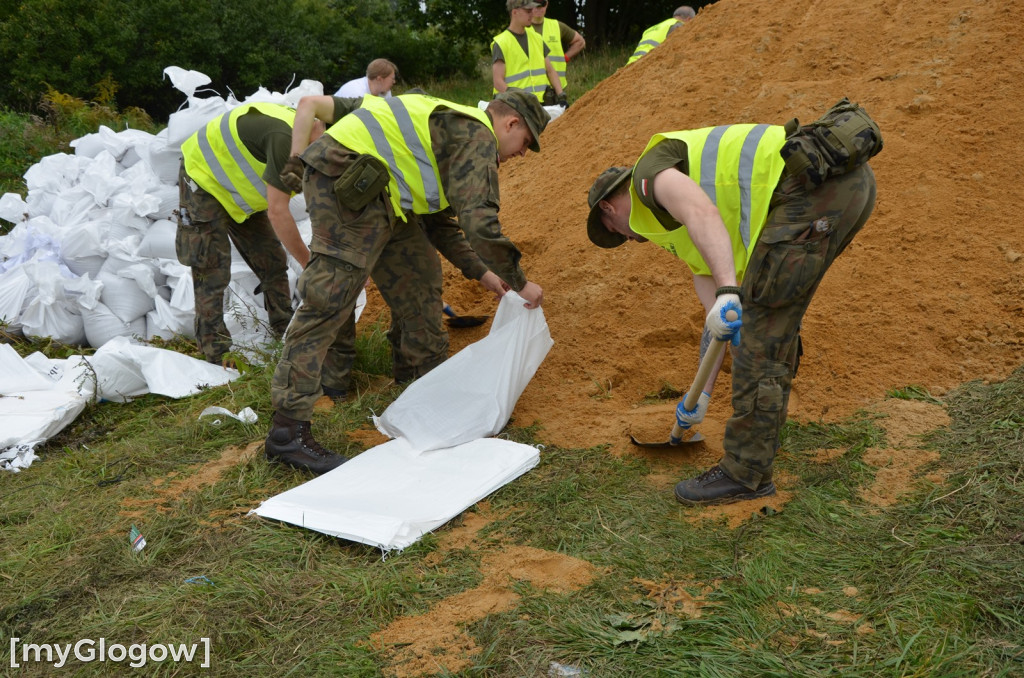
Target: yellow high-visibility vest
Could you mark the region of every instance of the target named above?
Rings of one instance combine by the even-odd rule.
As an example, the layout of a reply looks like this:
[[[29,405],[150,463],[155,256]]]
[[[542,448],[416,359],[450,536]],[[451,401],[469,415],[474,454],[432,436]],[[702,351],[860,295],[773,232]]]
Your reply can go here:
[[[657,24],[649,28],[642,34],[642,38],[633,54],[626,63],[632,63],[649,52],[650,50],[659,45],[666,39],[670,28],[677,23],[677,19],[673,17]]]
[[[435,154],[432,148],[428,121],[431,113],[439,107],[448,108],[481,122],[494,134],[493,126],[487,113],[475,107],[464,106],[429,96],[408,94],[386,99],[381,97],[365,96],[360,108],[331,126],[326,133],[347,148],[358,153],[373,155],[387,165],[391,176],[387,189],[396,215],[404,221],[406,210],[418,214],[428,214],[444,210],[449,204],[444,192]]]
[[[216,198],[234,220],[240,223],[250,215],[267,209],[267,186],[262,177],[266,164],[258,161],[244,145],[238,136],[237,121],[239,117],[254,109],[265,115],[284,121],[290,128],[294,126],[295,110],[284,105],[267,103],[254,103],[240,106],[214,119],[187,139],[181,147],[187,175],[197,184]]]
[[[548,47],[549,51],[548,57],[559,78],[562,89],[565,90],[567,81],[566,76],[567,71],[565,54],[561,40],[561,33],[559,23],[557,20],[545,18],[542,25],[542,30],[539,34],[544,42]]]
[[[492,39],[491,50],[495,43],[501,48],[505,63],[505,81],[508,86],[523,89],[533,93],[541,100],[545,87],[549,84],[544,59],[544,42],[540,35],[530,27],[525,32],[528,41],[529,55],[525,52],[512,32],[507,29]],[[498,94],[497,90],[492,88],[492,96]]]
[[[752,248],[757,241],[766,220],[772,195],[784,168],[784,161],[779,153],[785,141],[785,127],[760,124],[738,124],[658,134],[652,138],[640,158],[664,139],[679,139],[687,144],[689,169],[688,176],[696,182],[716,206],[730,236],[737,279],[742,280]],[[631,209],[629,226],[632,230],[682,259],[695,275],[710,275],[711,271],[692,241],[685,226],[671,231],[665,229],[650,210],[640,201],[636,191],[635,182],[630,180]],[[640,190],[653,190],[643,185]]]

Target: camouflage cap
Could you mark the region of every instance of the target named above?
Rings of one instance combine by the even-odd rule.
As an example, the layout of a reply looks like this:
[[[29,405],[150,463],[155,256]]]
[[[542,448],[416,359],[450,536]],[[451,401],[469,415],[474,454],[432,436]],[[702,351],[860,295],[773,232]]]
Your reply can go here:
[[[540,152],[539,137],[551,118],[535,95],[519,88],[509,88],[504,92],[500,92],[495,96],[494,100],[503,102],[511,107],[523,118],[533,137],[530,149],[535,152]]]
[[[532,0],[507,0],[506,3],[507,11],[510,12],[515,9],[531,9],[539,6],[540,5]]]
[[[591,187],[588,194],[588,202],[590,211],[587,222],[587,229],[590,240],[596,245],[603,248],[614,248],[626,241],[626,237],[620,233],[609,231],[602,222],[599,202],[609,196],[626,180],[631,176],[632,167],[624,166],[610,167],[600,174]]]

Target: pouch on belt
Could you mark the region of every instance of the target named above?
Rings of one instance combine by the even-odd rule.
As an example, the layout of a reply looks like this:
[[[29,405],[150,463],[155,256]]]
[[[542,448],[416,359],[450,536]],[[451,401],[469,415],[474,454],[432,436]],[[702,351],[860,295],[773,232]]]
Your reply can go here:
[[[353,211],[360,211],[375,198],[384,191],[390,180],[390,175],[387,167],[380,159],[368,154],[364,154],[357,157],[350,166],[338,179],[334,185],[334,192],[340,204]]]
[[[883,142],[879,127],[861,106],[844,98],[831,107],[819,120],[801,127],[795,118],[785,124],[787,139],[780,152],[790,174],[796,177],[808,189],[813,189],[829,178],[847,173],[859,167],[883,149]]]

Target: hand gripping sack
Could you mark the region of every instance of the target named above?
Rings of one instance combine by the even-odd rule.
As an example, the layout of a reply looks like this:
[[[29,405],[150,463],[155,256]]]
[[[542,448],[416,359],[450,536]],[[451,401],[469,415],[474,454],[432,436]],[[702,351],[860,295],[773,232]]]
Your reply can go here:
[[[796,117],[785,124],[787,139],[780,152],[789,172],[809,189],[819,186],[829,178],[847,173],[859,167],[883,149],[883,140],[878,126],[862,107],[844,97],[818,120],[808,125],[800,126]]]

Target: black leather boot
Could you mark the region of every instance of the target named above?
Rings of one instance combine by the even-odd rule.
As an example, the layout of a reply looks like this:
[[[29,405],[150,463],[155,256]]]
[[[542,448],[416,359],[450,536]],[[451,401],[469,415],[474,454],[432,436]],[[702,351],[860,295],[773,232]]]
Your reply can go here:
[[[675,498],[681,503],[691,505],[707,505],[724,504],[774,495],[776,491],[774,484],[770,478],[764,481],[756,488],[752,490],[732,479],[724,473],[720,466],[716,465],[697,477],[679,482],[675,487]]]
[[[321,446],[312,436],[310,422],[296,420],[279,413],[275,413],[272,421],[272,425],[265,442],[265,455],[268,460],[283,463],[295,468],[305,469],[317,474],[325,473],[348,461],[347,457],[335,453]]]

